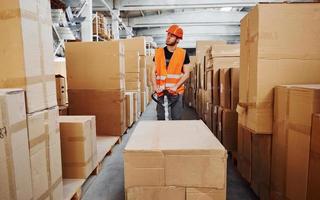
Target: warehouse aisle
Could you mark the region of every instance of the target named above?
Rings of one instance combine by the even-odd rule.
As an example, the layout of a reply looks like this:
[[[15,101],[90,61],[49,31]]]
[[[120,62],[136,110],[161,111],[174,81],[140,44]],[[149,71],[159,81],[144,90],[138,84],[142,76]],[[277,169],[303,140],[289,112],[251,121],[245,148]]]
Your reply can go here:
[[[125,200],[124,189],[123,159],[123,150],[129,138],[137,123],[131,128],[126,132],[128,133],[123,136],[123,140],[121,144],[116,146],[113,151],[111,155],[104,160],[103,166],[101,171],[98,176],[93,176],[89,179],[87,181],[83,189],[83,200]],[[231,159],[228,159],[228,193],[227,198],[232,200],[241,199],[257,199],[249,187],[240,177],[239,173],[235,169],[232,163]],[[156,120],[155,103],[148,104],[147,111],[144,112],[139,121],[142,120]],[[188,120],[197,119],[197,115],[194,110],[186,107],[183,116],[183,120]]]

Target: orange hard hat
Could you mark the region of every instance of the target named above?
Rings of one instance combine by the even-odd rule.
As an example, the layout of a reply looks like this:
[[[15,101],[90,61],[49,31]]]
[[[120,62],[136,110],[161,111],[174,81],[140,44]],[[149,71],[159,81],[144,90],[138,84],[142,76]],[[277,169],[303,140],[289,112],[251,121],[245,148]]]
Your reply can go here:
[[[181,39],[183,39],[183,29],[177,25],[173,24],[175,25],[172,25],[168,28],[166,32],[170,33],[176,36]]]

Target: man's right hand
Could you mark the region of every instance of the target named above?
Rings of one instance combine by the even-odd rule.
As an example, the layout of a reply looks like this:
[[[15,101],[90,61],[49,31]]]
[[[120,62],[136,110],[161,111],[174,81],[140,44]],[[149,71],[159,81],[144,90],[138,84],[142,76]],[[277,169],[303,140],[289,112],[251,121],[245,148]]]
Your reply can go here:
[[[164,90],[158,86],[157,85],[154,89],[154,90],[156,93],[160,93]]]

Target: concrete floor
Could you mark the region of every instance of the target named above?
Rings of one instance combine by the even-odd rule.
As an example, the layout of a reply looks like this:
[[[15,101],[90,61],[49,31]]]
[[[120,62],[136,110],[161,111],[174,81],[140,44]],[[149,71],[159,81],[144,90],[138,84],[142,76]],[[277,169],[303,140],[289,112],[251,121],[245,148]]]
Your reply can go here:
[[[124,172],[123,159],[123,150],[125,147],[129,138],[137,123],[133,127],[129,129],[123,137],[123,142],[119,145],[115,146],[111,155],[104,160],[102,169],[98,176],[91,176],[86,182],[83,188],[83,200],[125,200],[124,185],[124,177],[123,170]],[[234,200],[258,199],[253,193],[249,186],[240,176],[236,169],[232,163],[231,159],[228,159],[227,190],[227,199]],[[147,109],[139,120],[156,120],[155,103],[151,103],[147,108]],[[186,107],[183,115],[183,120],[188,120],[197,119],[197,115],[194,110]]]

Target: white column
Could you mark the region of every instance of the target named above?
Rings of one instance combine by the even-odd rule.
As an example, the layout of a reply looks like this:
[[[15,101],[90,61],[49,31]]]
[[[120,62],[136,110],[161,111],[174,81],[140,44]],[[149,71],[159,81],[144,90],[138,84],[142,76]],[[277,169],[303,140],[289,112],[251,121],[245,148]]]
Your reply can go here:
[[[82,14],[80,15],[84,17],[85,17],[85,21],[82,22],[81,27],[81,35],[82,41],[92,41],[93,39],[92,21],[92,0],[85,0],[87,1],[87,5],[86,5]]]
[[[119,22],[118,20],[120,15],[120,11],[118,10],[113,10],[112,13],[112,31],[113,37],[114,39],[118,39],[120,38],[119,27]]]

